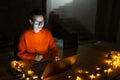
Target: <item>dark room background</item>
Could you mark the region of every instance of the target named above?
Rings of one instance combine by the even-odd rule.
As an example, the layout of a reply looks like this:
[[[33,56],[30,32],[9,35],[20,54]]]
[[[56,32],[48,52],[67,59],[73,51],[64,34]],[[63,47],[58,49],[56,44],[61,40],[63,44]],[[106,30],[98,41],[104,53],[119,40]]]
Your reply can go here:
[[[0,3],[0,37],[4,36],[8,37],[6,36],[11,37],[9,36],[14,37],[12,36],[17,35],[23,31],[28,28],[29,24],[28,22],[28,18],[29,12],[33,9],[41,9],[44,13],[45,11],[45,5],[46,7],[45,2],[46,4],[45,0],[1,0]]]

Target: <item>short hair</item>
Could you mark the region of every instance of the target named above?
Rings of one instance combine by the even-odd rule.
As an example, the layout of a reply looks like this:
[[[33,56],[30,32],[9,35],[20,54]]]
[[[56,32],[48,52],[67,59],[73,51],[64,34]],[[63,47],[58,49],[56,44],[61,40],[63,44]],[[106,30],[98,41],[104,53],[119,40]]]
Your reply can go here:
[[[44,15],[41,10],[37,9],[33,9],[30,13],[30,15],[29,19],[33,20],[33,17],[36,16],[40,16],[40,15],[44,17]]]

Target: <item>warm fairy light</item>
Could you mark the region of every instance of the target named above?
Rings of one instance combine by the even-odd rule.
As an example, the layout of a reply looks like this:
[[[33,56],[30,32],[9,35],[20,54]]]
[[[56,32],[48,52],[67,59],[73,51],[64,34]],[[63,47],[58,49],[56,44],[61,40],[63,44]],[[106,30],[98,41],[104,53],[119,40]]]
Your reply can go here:
[[[90,72],[83,70],[78,70],[77,72],[81,74],[88,74]]]
[[[31,70],[28,70],[27,74],[28,72],[28,75],[33,75],[35,73]]]
[[[33,76],[33,79],[37,79],[39,77],[37,76]]]
[[[100,70],[99,66],[98,68],[97,66],[96,70]]]
[[[90,75],[91,80],[95,79],[96,78],[93,73],[92,75]]]
[[[106,71],[108,71],[108,73],[112,72],[112,69],[110,68]]]
[[[68,76],[68,78],[71,78],[73,76]]]
[[[111,51],[109,55],[107,55],[111,58],[110,59],[105,61],[108,65],[109,66],[110,64],[112,68],[115,69],[119,67],[120,67],[120,52],[116,51]]]
[[[19,72],[22,72],[22,70],[21,66],[18,66],[17,69]]]
[[[112,63],[112,62],[113,61],[109,60],[104,61],[109,65]]]
[[[90,72],[86,71],[84,72],[87,74]]]
[[[118,67],[119,65],[120,64],[116,61],[113,62],[113,67],[114,69]]]
[[[100,74],[98,73],[95,75],[98,77],[100,77]]]
[[[20,66],[18,66],[17,69],[20,69]]]
[[[15,61],[11,61],[11,67],[14,68],[14,69],[20,71],[18,72],[22,72],[24,67],[24,65],[20,65],[22,64],[18,61],[14,60]]]
[[[104,70],[104,73],[107,73],[109,76],[110,72],[112,72],[112,69],[110,68],[106,70]]]
[[[120,51],[119,53],[118,51],[117,56],[119,56],[120,59]]]
[[[112,69],[110,67],[108,70],[104,70],[105,74],[107,72],[112,72]]]
[[[43,79],[43,76],[41,76],[41,79]]]
[[[30,77],[33,78],[33,79],[37,79],[38,77],[37,75],[36,77],[34,71],[30,70],[28,70],[32,68],[27,68],[25,67],[30,65],[26,65],[23,61],[19,61],[13,60],[15,61],[11,61],[11,67],[18,71],[22,72],[22,74],[21,78],[26,80],[30,80],[30,78]],[[109,75],[112,71],[113,70],[119,67],[120,67],[120,52],[116,51],[110,51],[110,52],[107,56],[107,60],[104,61],[107,63],[108,67],[108,69],[104,70],[104,74],[105,72],[109,77]],[[102,75],[98,73],[95,75],[93,74],[89,76],[91,80],[99,78],[99,77]],[[77,70],[76,73],[79,74],[88,74],[89,72],[85,70],[79,69],[81,70]],[[76,80],[82,80],[82,78],[78,76],[77,75]],[[101,70],[101,68],[100,67],[96,67],[96,70]],[[74,59],[71,59],[72,64],[74,61]],[[64,67],[66,65],[63,64],[60,66]],[[73,76],[69,75],[68,78],[71,78]],[[41,76],[41,79],[43,80],[43,76]],[[25,75],[29,75],[27,76]],[[28,76],[29,76],[30,76],[29,78]]]
[[[82,80],[82,78],[78,76],[77,76],[76,80]]]
[[[108,70],[104,70],[104,73],[108,72],[106,71]]]
[[[28,77],[24,80],[30,80],[30,78]]]
[[[25,74],[23,72],[22,76],[23,80],[25,78]]]
[[[83,73],[83,70],[78,70],[77,72],[79,73]]]
[[[114,61],[113,62],[113,67],[116,68],[119,66],[120,66],[120,57],[118,56],[113,56]]]
[[[111,54],[114,54],[116,52],[114,51],[110,51]]]
[[[14,61],[11,61],[11,67],[14,68],[18,67],[18,63],[15,59]]]

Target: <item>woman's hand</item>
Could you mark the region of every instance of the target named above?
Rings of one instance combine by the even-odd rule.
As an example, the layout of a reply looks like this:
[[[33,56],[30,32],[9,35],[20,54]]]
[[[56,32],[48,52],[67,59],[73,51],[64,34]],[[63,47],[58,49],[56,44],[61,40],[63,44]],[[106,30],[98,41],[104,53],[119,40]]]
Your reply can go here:
[[[39,51],[36,50],[35,62],[36,61],[41,61],[43,59],[43,55],[40,55]]]
[[[60,57],[59,56],[55,56],[55,61],[59,61],[60,59]]]
[[[36,55],[35,57],[35,61],[41,61],[43,58],[43,56],[41,55]]]

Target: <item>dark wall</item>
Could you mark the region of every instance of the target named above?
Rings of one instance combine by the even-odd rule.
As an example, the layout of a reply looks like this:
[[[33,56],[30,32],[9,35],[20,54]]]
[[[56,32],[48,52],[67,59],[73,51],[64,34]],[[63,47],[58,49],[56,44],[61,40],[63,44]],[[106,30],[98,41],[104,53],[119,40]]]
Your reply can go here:
[[[45,5],[46,7],[45,2],[47,0],[3,0],[1,1],[0,2],[0,36],[4,35],[9,36],[11,36],[19,34],[29,27],[28,16],[30,11],[35,8],[40,9],[45,12]]]
[[[3,0],[5,1],[0,1],[0,35],[3,34],[3,29],[7,29],[8,28],[4,28],[8,25],[5,23],[9,21],[8,18],[8,0]]]
[[[112,42],[116,42],[117,40],[118,25],[120,12],[120,7],[119,3],[120,5],[120,0],[98,0],[97,16],[96,19],[96,26],[95,33],[98,40],[108,41]]]

